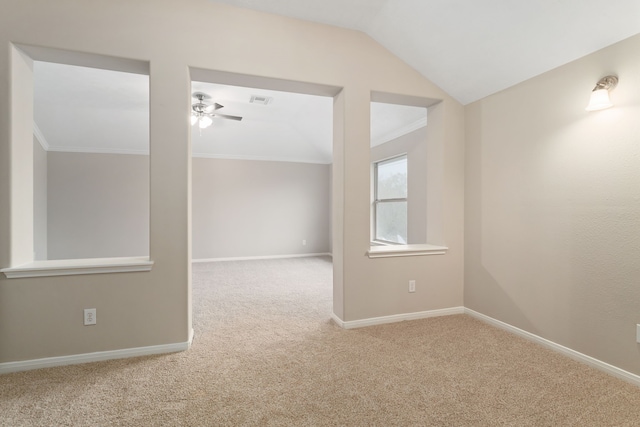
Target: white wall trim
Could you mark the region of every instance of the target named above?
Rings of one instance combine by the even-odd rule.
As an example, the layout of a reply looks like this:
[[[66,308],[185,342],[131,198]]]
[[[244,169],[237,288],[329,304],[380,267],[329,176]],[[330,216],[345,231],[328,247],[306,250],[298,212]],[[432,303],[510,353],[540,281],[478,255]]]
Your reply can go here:
[[[33,131],[34,135],[39,142],[42,147],[45,151],[49,151],[50,149],[50,145],[37,125],[34,120],[33,125]]]
[[[194,330],[192,327],[189,332],[189,339],[187,343],[188,343],[188,348],[190,348],[193,342],[193,341],[195,334]]]
[[[149,155],[148,149],[141,150],[137,149],[110,148],[100,147],[75,147],[49,146],[47,151],[56,152],[83,153],[94,154],[118,154],[141,155]]]
[[[385,134],[373,140],[371,146],[374,147],[393,140],[398,138],[423,127],[427,126],[427,118],[426,116],[415,121]]]
[[[193,152],[192,155],[195,158],[226,159],[224,160],[242,160],[263,161],[286,162],[300,163],[319,164],[331,164],[333,160],[323,161],[305,159],[291,158],[275,156],[261,156],[239,155],[208,153],[203,153]]]
[[[465,314],[536,343],[570,358],[590,366],[640,387],[640,376],[551,341],[534,334],[465,307],[460,306],[442,309],[385,316],[349,321],[344,321],[332,312],[330,317],[338,326],[344,329],[351,329],[398,322],[450,315]],[[125,349],[46,358],[21,361],[0,363],[0,374],[52,367],[150,355],[170,353],[185,351],[190,348],[194,338],[194,330],[190,329],[188,342]]]
[[[522,337],[566,356],[570,358],[583,363],[616,377],[631,383],[640,387],[640,376],[634,374],[612,365],[546,339],[539,336],[516,327],[473,310],[468,308],[464,308],[464,313],[484,322]]]
[[[241,257],[230,257],[218,258],[196,259],[192,259],[192,263],[218,262],[225,261],[234,261],[257,260],[279,259],[294,258],[310,257],[325,256],[333,256],[329,253],[308,253],[306,254],[293,254],[285,255],[263,256]]]
[[[47,260],[35,261],[25,264],[13,267],[5,268],[0,270],[8,279],[35,277],[44,277],[87,274],[99,274],[133,272],[146,272],[151,271],[154,263],[147,257],[120,257],[118,258],[97,258],[81,259]]]
[[[188,350],[191,345],[193,334],[191,329],[189,341],[179,343],[159,345],[124,349],[63,356],[12,362],[0,363],[0,374],[45,368],[102,361],[151,355],[180,352]]]
[[[380,258],[395,257],[414,256],[437,255],[443,255],[448,251],[448,247],[428,244],[418,244],[400,245],[386,244],[379,242],[375,242],[366,253],[369,258]]]
[[[341,327],[345,329],[351,329],[377,325],[413,320],[459,314],[464,314],[465,310],[463,306],[455,307],[418,312],[409,313],[371,318],[361,319],[353,321],[344,321],[338,317],[335,313],[331,313],[332,319]]]
[[[118,154],[141,155],[149,155],[148,149],[141,150],[137,149],[114,148],[98,147],[75,147],[53,146],[50,145],[34,121],[34,134],[42,146],[45,151],[58,152],[98,154]],[[327,161],[323,161],[306,159],[290,158],[275,156],[254,156],[205,153],[199,153],[195,152],[191,154],[195,158],[205,158],[229,160],[243,160],[262,161],[319,164],[328,165],[332,163],[332,160]]]

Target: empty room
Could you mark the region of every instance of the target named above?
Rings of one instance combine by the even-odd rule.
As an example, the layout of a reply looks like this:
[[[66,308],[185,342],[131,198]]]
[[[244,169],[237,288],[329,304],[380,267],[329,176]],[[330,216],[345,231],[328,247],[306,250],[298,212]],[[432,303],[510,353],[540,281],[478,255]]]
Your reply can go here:
[[[640,4],[634,0],[508,2],[389,0],[304,0],[66,1],[0,0],[0,426],[112,425],[311,426],[571,426],[638,425],[640,421],[640,94]]]

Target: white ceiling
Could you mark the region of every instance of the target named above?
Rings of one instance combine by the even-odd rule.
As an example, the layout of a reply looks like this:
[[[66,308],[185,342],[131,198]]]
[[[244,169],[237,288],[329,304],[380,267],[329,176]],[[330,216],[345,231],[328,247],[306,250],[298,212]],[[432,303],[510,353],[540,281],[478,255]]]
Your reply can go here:
[[[457,99],[463,103],[471,102],[630,36],[640,32],[640,0],[613,0],[603,3],[592,0],[540,0],[532,2],[505,0],[323,0],[219,0],[225,3],[364,31]],[[147,153],[149,137],[148,77],[143,75],[40,62],[34,64],[35,117],[36,133],[52,150],[94,152]],[[211,127],[201,131],[194,125],[192,135],[194,156],[244,158],[331,163],[332,118],[330,98],[194,82],[193,90],[207,92],[213,100],[225,106],[221,113],[244,116],[243,122],[217,119]],[[426,124],[425,109],[372,103],[372,144],[378,144]],[[271,96],[274,102],[265,106],[248,103],[251,95]]]
[[[640,0],[537,0],[533,1],[517,0],[298,0],[214,0],[223,3],[363,31],[463,104],[470,103],[631,36],[640,33]]]
[[[198,82],[192,82],[192,92],[203,92],[212,97],[204,102],[212,105],[213,101],[224,106],[216,111],[222,114],[242,116],[242,121],[238,121],[216,118],[211,126],[201,130],[197,125],[192,127],[192,148],[194,155],[201,157],[236,158],[263,160],[280,160],[316,163],[332,163],[332,138],[333,108],[332,98],[293,93]],[[271,102],[266,105],[250,103],[252,95],[272,98]]]
[[[427,109],[424,107],[420,107],[400,105],[376,102],[371,102],[371,125],[370,129],[371,135],[371,147],[376,146],[396,138],[423,127],[427,125]]]
[[[149,130],[149,89],[148,76],[144,75],[44,62],[34,61],[34,121],[36,125],[36,134],[49,149],[57,151],[71,151],[107,153],[111,152],[139,154],[148,152]]]
[[[34,120],[38,137],[49,151],[147,154],[149,137],[149,89],[148,76],[144,75],[36,61],[34,65]],[[224,106],[219,112],[223,114],[243,116],[242,122],[216,118],[211,126],[201,130],[197,125],[192,127],[192,149],[194,156],[203,157],[287,161],[328,164],[332,162],[332,139],[333,105],[332,98],[328,97],[198,82],[192,82],[192,91],[205,93],[211,97],[206,103],[216,102]],[[377,145],[426,125],[426,109],[390,104],[372,103],[372,144]],[[268,105],[249,103],[253,95],[272,98]],[[189,112],[185,111],[185,120],[189,120]]]

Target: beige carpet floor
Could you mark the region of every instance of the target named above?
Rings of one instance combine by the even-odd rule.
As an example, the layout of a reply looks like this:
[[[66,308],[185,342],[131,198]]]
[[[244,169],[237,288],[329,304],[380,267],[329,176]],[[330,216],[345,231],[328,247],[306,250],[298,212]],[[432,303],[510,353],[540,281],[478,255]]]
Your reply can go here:
[[[344,331],[329,320],[331,305],[331,264],[328,258],[295,259],[194,264],[193,292],[195,340],[189,352],[47,369],[0,376],[0,426],[470,426],[640,426],[640,389],[462,314]]]

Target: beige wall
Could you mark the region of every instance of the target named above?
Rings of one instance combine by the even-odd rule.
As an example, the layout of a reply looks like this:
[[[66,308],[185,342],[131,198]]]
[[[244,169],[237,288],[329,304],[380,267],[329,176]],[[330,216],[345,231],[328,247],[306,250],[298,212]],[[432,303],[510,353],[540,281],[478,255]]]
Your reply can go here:
[[[407,227],[409,244],[422,244],[427,243],[427,172],[428,168],[427,155],[427,128],[423,127],[407,134],[371,148],[371,162],[375,162],[406,153],[408,166]]]
[[[462,305],[463,232],[464,108],[363,33],[240,9],[204,0],[130,2],[122,0],[47,2],[28,0],[5,4],[0,19],[0,58],[9,58],[10,42],[148,61],[150,69],[150,256],[154,263],[151,273],[108,274],[46,278],[0,280],[0,362],[188,341],[190,328],[191,188],[190,126],[187,117],[190,100],[190,67],[216,70],[334,86],[344,89],[334,103],[333,239],[335,293],[334,310],[344,321]],[[430,115],[430,128],[441,137],[435,142],[443,165],[431,183],[440,183],[439,214],[442,219],[442,240],[451,248],[445,256],[368,259],[365,254],[369,247],[369,107],[371,90],[443,100]],[[32,129],[25,123],[10,122],[11,110],[9,87],[11,66],[0,60],[0,125],[12,124],[11,132],[0,133],[0,174],[10,167],[10,135],[27,140],[31,147]],[[0,268],[11,265],[11,239],[24,239],[28,231],[17,230],[11,235],[11,186],[17,182],[0,182]],[[82,308],[97,307],[99,324],[90,328],[82,327]],[[417,279],[417,293],[407,294],[406,280]],[[225,43],[210,43],[224,33]]]
[[[50,151],[48,155],[47,175],[48,197],[47,221],[48,225],[48,259],[66,259],[144,256],[149,254],[149,157],[144,155],[77,153],[57,152]]]
[[[48,259],[47,250],[47,159],[47,153],[34,135],[33,139],[34,187],[33,191],[34,201],[34,223],[33,227],[34,239],[34,256],[35,260],[44,260]]]
[[[465,277],[465,306],[636,374],[640,374],[640,345],[636,343],[636,324],[640,323],[640,127],[640,35],[629,39],[477,102],[466,107],[467,164],[466,168]],[[589,113],[584,110],[591,90],[599,78],[612,73],[619,75],[620,83],[611,95],[615,108]]]
[[[330,165],[284,162],[272,162],[248,160],[233,160],[202,158],[193,158],[193,189],[193,259],[236,257],[267,256],[330,252],[329,238],[330,202]]]
[[[329,238],[330,192],[330,165],[195,158],[193,162],[193,259],[284,255],[330,252]],[[47,211],[47,154],[38,144],[34,149],[37,154],[35,176],[45,176],[34,189],[44,188],[44,211],[36,205],[35,218],[45,221],[36,222],[35,242],[48,241],[48,256],[39,259],[74,259],[149,255],[149,157],[138,155],[48,152],[48,216]],[[34,191],[36,201],[42,199],[40,191]]]
[[[9,58],[10,71],[13,77],[10,81],[9,99],[10,115],[10,131],[8,144],[10,156],[2,157],[5,162],[10,161],[11,165],[3,166],[11,173],[8,181],[12,186],[6,202],[0,204],[9,207],[10,228],[9,238],[3,241],[9,244],[9,256],[11,265],[18,265],[31,261],[34,253],[33,182],[34,177],[33,168],[33,79],[32,75],[33,61],[20,50],[8,45],[9,51],[2,57]]]
[[[33,133],[29,62],[10,46],[12,42],[149,61],[150,67],[150,255],[155,263],[152,272],[9,280],[0,276],[0,363],[54,356],[187,341],[190,328],[191,192],[190,129],[186,114],[190,101],[189,67],[195,67],[343,87],[334,102],[334,150],[332,212],[334,267],[334,312],[345,321],[455,306],[463,303],[463,258],[466,283],[464,305],[640,375],[640,360],[635,335],[640,295],[638,262],[639,164],[639,37],[635,37],[463,108],[456,102],[364,34],[221,5],[205,0],[127,2],[123,0],[47,2],[29,0],[4,3],[0,21],[0,106],[0,166],[0,268],[29,261],[33,242],[32,139]],[[437,158],[438,167],[427,170],[428,194],[437,194],[428,209],[428,240],[450,246],[445,256],[369,259],[364,255],[369,246],[369,106],[371,90],[445,100],[429,110],[429,158]],[[582,109],[597,79],[613,71],[622,79],[612,96],[617,108],[588,114]],[[82,308],[97,307],[99,324],[89,329],[81,325]],[[408,295],[405,282],[417,279],[417,293]],[[224,33],[226,43],[210,43]]]

